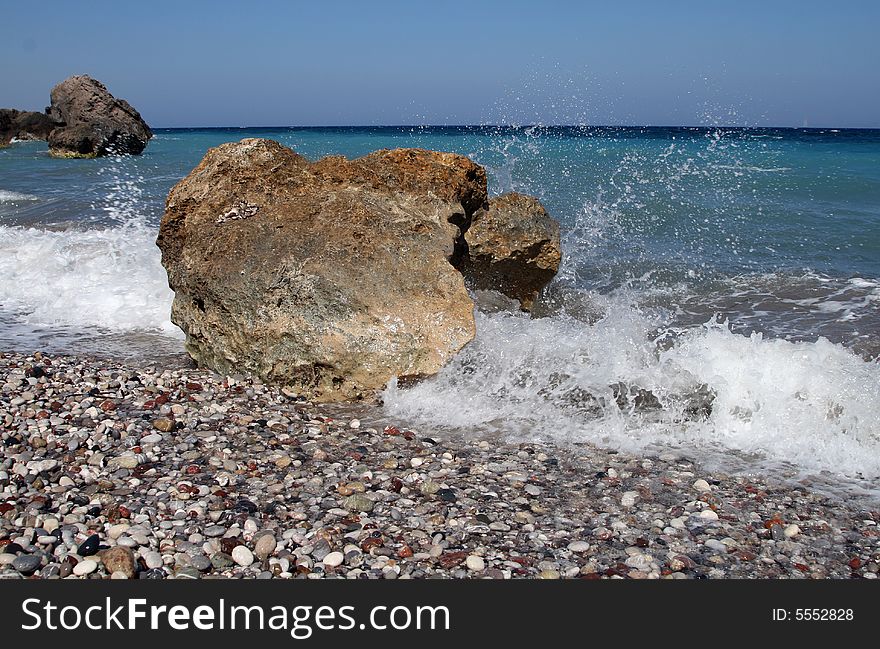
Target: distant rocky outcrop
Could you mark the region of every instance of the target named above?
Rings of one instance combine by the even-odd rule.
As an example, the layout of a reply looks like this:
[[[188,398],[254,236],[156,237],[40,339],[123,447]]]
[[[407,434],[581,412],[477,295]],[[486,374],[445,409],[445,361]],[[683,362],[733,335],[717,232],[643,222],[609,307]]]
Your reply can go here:
[[[488,198],[485,170],[463,156],[416,149],[383,150],[352,161],[337,155],[312,162],[271,140],[248,139],[211,149],[198,166],[169,193],[157,243],[175,295],[171,319],[186,332],[186,349],[199,364],[224,373],[249,373],[290,387],[312,399],[330,401],[369,398],[393,377],[424,377],[435,373],[475,335],[474,307],[461,270],[483,268],[468,261],[466,233],[476,215],[485,211],[497,220],[517,210],[494,210]],[[538,282],[529,278],[517,292],[528,300]],[[517,259],[522,273],[532,272],[528,264]],[[488,239],[476,247],[488,254]],[[539,212],[530,202],[525,211]]]
[[[126,101],[113,97],[102,83],[86,75],[71,76],[51,90],[51,105],[48,110],[49,116],[59,125],[48,134],[49,153],[57,157],[93,157],[111,154],[141,154],[152,135],[150,128],[135,109]]]
[[[519,301],[523,310],[530,310],[541,289],[556,275],[561,259],[560,234],[559,224],[551,217],[536,198],[518,193],[509,193],[491,199],[487,208],[476,211],[464,236],[467,246],[467,253],[461,264],[461,270],[470,280],[474,288],[495,290]]]
[[[21,111],[14,109],[0,109],[0,146],[8,145],[13,139],[20,140],[46,140],[50,132],[56,125],[46,113],[27,111]]]
[[[67,158],[90,158],[108,155],[141,154],[153,133],[136,110],[125,101],[112,96],[104,85],[88,76],[71,76],[51,90],[51,105],[42,113],[0,108],[0,146],[8,145],[12,140],[48,140],[50,155]]]

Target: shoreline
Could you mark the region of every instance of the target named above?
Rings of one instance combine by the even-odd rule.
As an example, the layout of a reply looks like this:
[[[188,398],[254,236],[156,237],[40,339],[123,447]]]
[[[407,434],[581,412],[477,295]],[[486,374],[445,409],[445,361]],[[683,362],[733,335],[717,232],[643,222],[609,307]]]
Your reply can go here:
[[[590,447],[576,459],[550,445],[434,437],[430,431],[408,430],[390,420],[382,427],[330,416],[334,407],[311,404],[282,389],[193,368],[158,369],[106,359],[0,352],[0,441],[0,578],[109,577],[161,578],[617,578],[876,578],[880,567],[880,512],[797,485],[776,485],[751,477],[708,472],[673,451],[639,456]]]

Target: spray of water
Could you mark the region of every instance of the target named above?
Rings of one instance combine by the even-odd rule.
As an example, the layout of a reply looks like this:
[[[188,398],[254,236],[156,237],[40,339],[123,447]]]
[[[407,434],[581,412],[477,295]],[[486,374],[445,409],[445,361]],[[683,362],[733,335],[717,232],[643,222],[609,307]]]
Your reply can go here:
[[[555,195],[577,196],[554,213],[563,223],[564,265],[532,317],[516,313],[477,312],[477,338],[440,374],[406,390],[392,381],[383,397],[386,412],[412,424],[478,435],[490,431],[515,439],[537,439],[565,444],[584,442],[630,450],[669,445],[716,458],[731,455],[752,458],[751,467],[782,462],[809,470],[870,479],[880,477],[879,365],[819,336],[799,341],[772,334],[785,303],[765,301],[766,312],[750,314],[751,331],[715,316],[712,307],[688,314],[689,302],[706,302],[706,294],[731,295],[731,276],[739,283],[738,291],[767,289],[787,276],[768,270],[760,225],[778,190],[772,178],[789,170],[761,140],[722,127],[681,134],[654,146],[635,145],[607,130],[602,138],[577,137],[590,132],[588,125],[562,133],[536,125],[505,130],[475,157],[489,168],[492,193],[515,190],[536,194],[552,208]],[[748,305],[715,302],[720,311],[748,311]],[[862,310],[875,286],[859,286]],[[809,306],[810,313],[833,306],[821,299]],[[611,174],[600,173],[610,158],[618,161]]]
[[[96,195],[87,214],[78,215],[77,222],[63,229],[51,230],[17,226],[0,226],[0,302],[8,335],[21,337],[22,331],[15,331],[16,323],[23,327],[50,326],[68,330],[72,335],[81,330],[126,331],[151,331],[180,338],[180,332],[169,320],[172,293],[161,265],[150,214],[145,213],[142,197],[144,178],[129,157],[104,158],[91,191]]]

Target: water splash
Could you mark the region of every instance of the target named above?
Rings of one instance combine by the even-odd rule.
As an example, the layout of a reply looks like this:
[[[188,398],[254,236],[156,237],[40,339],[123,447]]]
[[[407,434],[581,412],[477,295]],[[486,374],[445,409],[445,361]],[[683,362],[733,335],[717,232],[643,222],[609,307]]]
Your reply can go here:
[[[51,229],[17,226],[0,226],[0,302],[6,336],[18,340],[29,340],[27,333],[37,327],[56,327],[60,335],[77,337],[82,333],[96,328],[106,332],[155,332],[178,339],[182,334],[169,320],[172,296],[155,242],[155,231],[150,223],[153,219],[143,200],[144,175],[129,157],[119,156],[101,160],[96,175],[100,180],[89,188],[97,195],[87,210],[66,227]]]
[[[831,285],[803,308],[821,327],[798,321],[800,336],[787,341],[792,296],[783,291],[803,270],[785,265],[789,258],[799,261],[816,236],[806,228],[784,235],[790,256],[775,248],[781,235],[773,222],[792,166],[781,163],[782,152],[746,132],[721,128],[681,130],[670,138],[647,144],[606,128],[598,138],[588,126],[561,131],[539,125],[505,130],[476,156],[489,169],[491,192],[516,190],[537,194],[563,223],[564,264],[531,318],[520,314],[477,312],[477,338],[437,376],[405,390],[392,381],[384,395],[385,413],[416,425],[474,434],[497,433],[512,438],[598,445],[637,451],[660,446],[682,447],[703,457],[750,456],[750,468],[786,462],[805,469],[870,479],[880,478],[880,428],[874,415],[880,407],[880,365],[822,337],[840,317],[869,320],[875,308],[873,279],[842,287],[848,280],[825,278]],[[746,292],[766,289],[766,296],[750,310]],[[812,291],[824,281],[814,274],[803,290]],[[728,313],[731,322],[713,317],[716,312]]]
[[[514,439],[536,439],[561,443],[585,442],[632,451],[663,445],[716,454],[728,451],[754,454],[760,459],[787,462],[806,468],[869,478],[880,478],[880,425],[876,417],[880,403],[880,366],[824,339],[806,344],[732,333],[726,323],[712,321],[672,339],[657,331],[657,322],[625,302],[608,300],[605,315],[592,325],[566,315],[537,319],[511,314],[478,314],[478,338],[435,377],[405,391],[392,382],[384,396],[385,412],[414,424],[457,430],[493,430]]]

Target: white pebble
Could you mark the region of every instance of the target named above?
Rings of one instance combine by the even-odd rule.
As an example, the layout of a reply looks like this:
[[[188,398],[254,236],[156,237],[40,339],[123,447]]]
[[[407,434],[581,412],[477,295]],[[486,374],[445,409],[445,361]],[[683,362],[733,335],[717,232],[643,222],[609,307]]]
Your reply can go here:
[[[147,568],[150,569],[161,568],[163,565],[163,559],[161,554],[157,552],[153,551],[146,551],[142,553],[142,556]]]
[[[727,546],[722,542],[716,539],[709,539],[704,542],[704,546],[715,551],[723,553],[727,551]]]
[[[694,489],[701,493],[707,492],[711,490],[711,487],[707,481],[703,479],[697,479],[693,484]]]
[[[801,530],[800,530],[799,526],[795,524],[791,524],[786,527],[783,531],[785,538],[791,538],[799,534]]]
[[[700,512],[700,517],[704,519],[711,520],[718,520],[719,518],[718,514],[714,511],[710,509],[707,509]]]
[[[331,552],[324,557],[323,562],[324,566],[329,567],[336,567],[342,564],[344,560],[344,556],[342,552],[336,551]]]
[[[126,532],[130,529],[130,525],[126,523],[120,523],[111,526],[108,530],[108,537],[111,539],[116,540],[120,537]]]
[[[234,548],[231,554],[233,560],[239,565],[243,567],[248,567],[254,563],[254,555],[248,548],[242,545],[239,545]]]
[[[478,572],[485,570],[485,562],[483,558],[477,555],[469,555],[466,560],[466,565],[471,571]]]
[[[97,569],[97,561],[90,559],[86,559],[76,564],[73,569],[73,574],[77,576],[82,576],[90,574]]]

